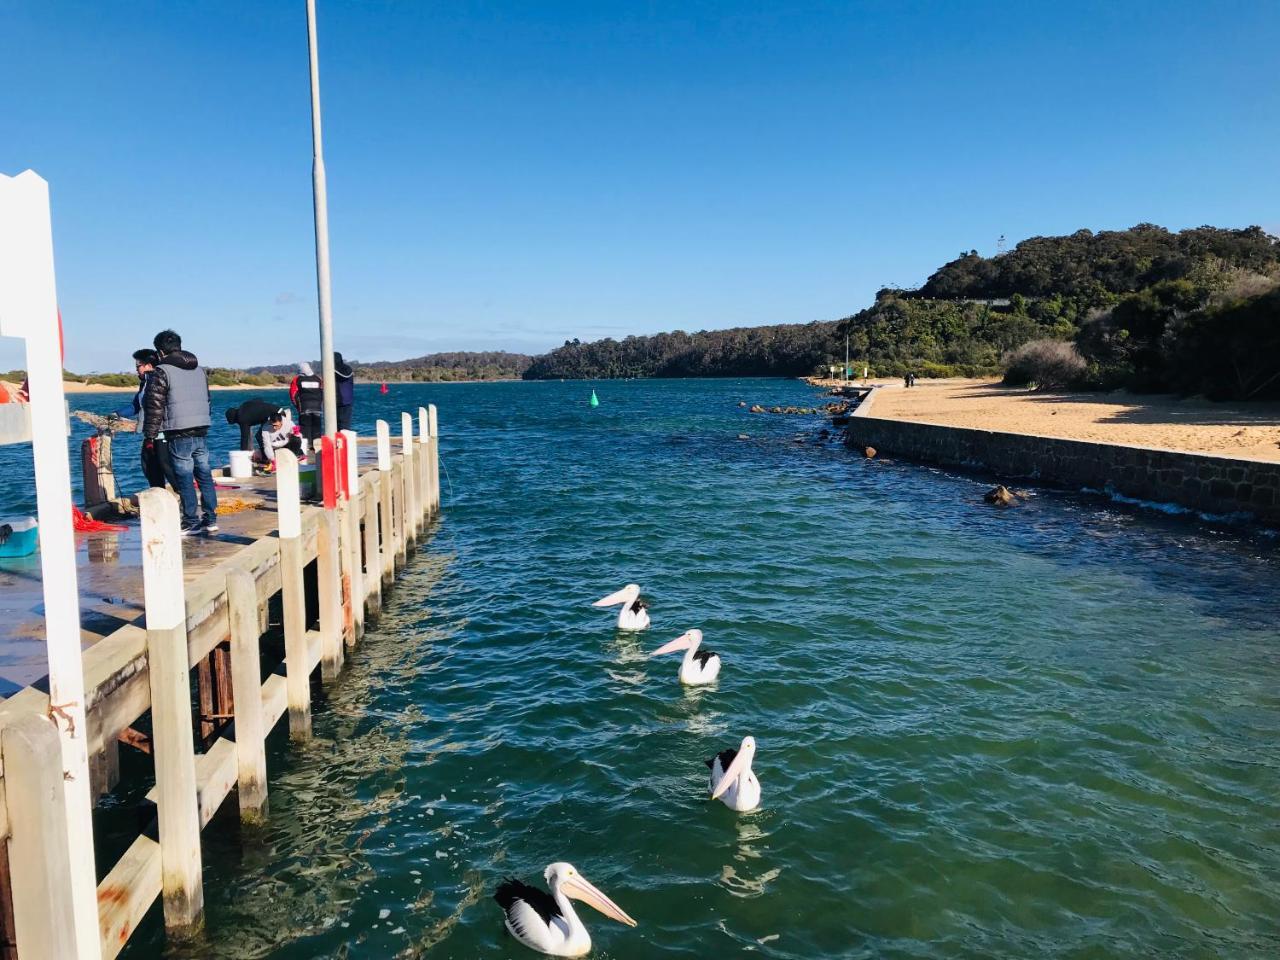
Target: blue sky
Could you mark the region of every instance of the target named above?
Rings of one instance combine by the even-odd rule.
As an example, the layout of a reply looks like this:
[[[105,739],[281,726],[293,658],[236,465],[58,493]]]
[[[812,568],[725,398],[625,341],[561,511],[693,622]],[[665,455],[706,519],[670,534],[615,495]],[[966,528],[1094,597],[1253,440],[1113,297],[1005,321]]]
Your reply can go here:
[[[1280,3],[941,3],[463,2],[319,0],[336,342],[349,358],[394,359],[445,349],[543,350],[569,339],[835,318],[860,310],[883,284],[913,285],[965,248],[994,253],[997,238],[1126,227],[1145,220],[1173,227],[1259,224],[1280,233],[1280,85],[1276,81]],[[34,168],[51,182],[57,264],[71,369],[126,369],[128,353],[171,324],[207,364],[246,365],[317,356],[305,20],[303,0],[103,2],[96,0],[0,0],[0,173]]]

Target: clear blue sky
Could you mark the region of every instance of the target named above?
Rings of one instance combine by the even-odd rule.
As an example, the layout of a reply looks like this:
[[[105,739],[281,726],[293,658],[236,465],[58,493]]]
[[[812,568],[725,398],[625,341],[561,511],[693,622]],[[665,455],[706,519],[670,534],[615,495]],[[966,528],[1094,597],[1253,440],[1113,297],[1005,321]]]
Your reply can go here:
[[[1280,227],[1280,2],[931,3],[467,2],[460,0],[319,0],[337,346],[351,358],[394,359],[445,349],[543,350],[567,339],[836,318],[865,307],[882,284],[914,285],[963,249],[994,253],[996,238],[1158,224]],[[116,371],[158,328],[172,324],[207,364],[246,365],[317,356],[305,19],[303,0],[103,2],[96,0],[0,0],[0,173],[34,168],[51,182],[59,286],[71,369]]]

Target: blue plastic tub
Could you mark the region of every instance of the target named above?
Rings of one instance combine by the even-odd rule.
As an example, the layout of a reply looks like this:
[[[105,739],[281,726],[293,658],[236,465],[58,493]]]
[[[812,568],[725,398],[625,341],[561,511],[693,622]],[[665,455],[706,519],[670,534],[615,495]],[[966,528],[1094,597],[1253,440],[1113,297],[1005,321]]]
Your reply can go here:
[[[24,520],[0,523],[0,558],[11,557],[24,557],[35,553],[38,545],[38,528],[35,518],[28,518]]]

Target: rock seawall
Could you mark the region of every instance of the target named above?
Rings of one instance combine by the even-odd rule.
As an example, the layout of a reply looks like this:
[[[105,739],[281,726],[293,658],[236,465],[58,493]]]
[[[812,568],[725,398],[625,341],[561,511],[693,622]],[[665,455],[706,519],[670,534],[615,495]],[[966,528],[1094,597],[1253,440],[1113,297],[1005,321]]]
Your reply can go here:
[[[1220,457],[1201,454],[877,418],[869,414],[873,403],[865,401],[849,421],[845,442],[858,450],[870,446],[885,454],[926,463],[977,470],[1011,478],[1023,478],[1060,486],[1105,490],[1136,499],[1174,504],[1196,511],[1213,514],[1250,514],[1269,527],[1280,527],[1280,463]]]

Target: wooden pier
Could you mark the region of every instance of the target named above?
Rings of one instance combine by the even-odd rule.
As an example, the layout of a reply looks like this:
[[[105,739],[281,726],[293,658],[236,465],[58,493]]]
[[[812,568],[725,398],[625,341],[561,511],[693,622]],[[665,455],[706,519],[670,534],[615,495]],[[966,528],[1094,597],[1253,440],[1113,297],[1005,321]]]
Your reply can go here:
[[[347,432],[327,451],[323,506],[303,505],[297,460],[282,452],[275,478],[234,481],[261,503],[255,509],[223,521],[216,552],[189,541],[188,553],[206,553],[198,571],[185,569],[176,498],[167,491],[152,488],[138,496],[142,522],[141,558],[132,591],[144,613],[93,642],[83,653],[84,707],[91,788],[95,801],[118,784],[120,749],[140,751],[153,759],[155,817],[114,864],[98,867],[77,857],[67,827],[72,775],[65,771],[58,724],[67,706],[31,686],[0,702],[0,845],[0,959],[63,960],[116,957],[158,898],[169,934],[187,936],[203,922],[201,831],[235,789],[241,818],[249,823],[270,816],[265,739],[286,714],[291,738],[310,736],[313,674],[326,684],[340,675],[345,657],[380,614],[383,596],[441,508],[435,407],[403,414],[394,450],[388,423],[377,423],[376,456],[360,464],[361,445],[374,454],[373,444]],[[97,889],[98,940],[86,944],[77,924],[77,894],[89,881]],[[263,635],[283,638],[281,655],[263,657]]]

